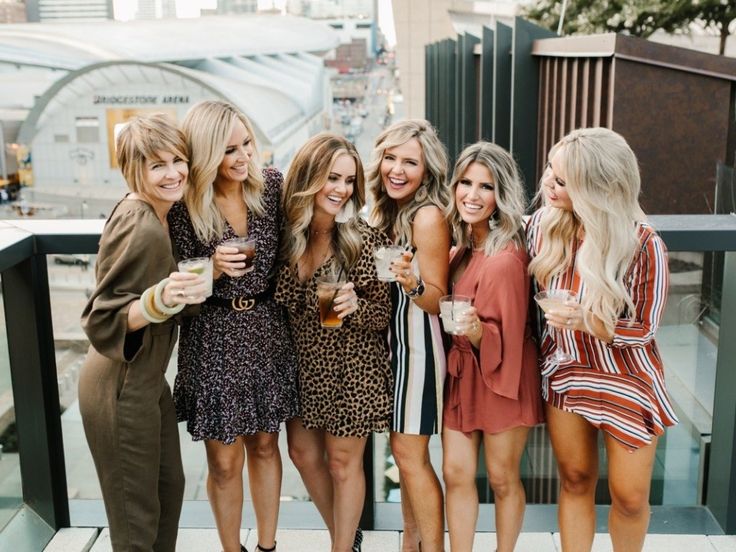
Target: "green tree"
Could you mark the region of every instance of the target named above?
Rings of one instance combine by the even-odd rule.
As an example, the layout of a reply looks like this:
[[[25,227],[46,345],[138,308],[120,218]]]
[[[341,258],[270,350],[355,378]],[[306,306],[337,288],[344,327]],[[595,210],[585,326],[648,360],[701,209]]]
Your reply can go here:
[[[568,0],[563,26],[564,34],[612,32],[619,32],[646,38],[659,28],[669,33],[686,32],[692,24],[717,31],[720,36],[719,54],[724,53],[730,25],[736,18],[736,2],[732,0]],[[562,4],[562,0],[538,0],[524,9],[525,17],[555,31],[558,27]]]

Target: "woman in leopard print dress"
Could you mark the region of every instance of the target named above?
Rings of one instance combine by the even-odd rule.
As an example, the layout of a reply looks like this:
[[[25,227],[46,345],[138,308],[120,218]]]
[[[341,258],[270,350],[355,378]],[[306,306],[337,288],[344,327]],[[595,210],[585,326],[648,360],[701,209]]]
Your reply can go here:
[[[364,174],[358,153],[350,142],[334,134],[322,133],[312,138],[301,148],[291,166],[285,184],[284,209],[285,225],[282,249],[282,267],[278,276],[276,300],[286,306],[298,352],[301,416],[287,424],[290,454],[330,531],[334,552],[344,552],[360,549],[353,544],[364,501],[365,481],[362,462],[367,435],[388,430],[391,405],[392,379],[384,333],[390,318],[389,286],[377,279],[372,250],[390,242],[384,234],[372,228],[355,214],[365,205]],[[342,323],[341,328],[322,328],[320,321],[317,293],[317,279],[331,272],[348,282],[335,293],[333,301]]]

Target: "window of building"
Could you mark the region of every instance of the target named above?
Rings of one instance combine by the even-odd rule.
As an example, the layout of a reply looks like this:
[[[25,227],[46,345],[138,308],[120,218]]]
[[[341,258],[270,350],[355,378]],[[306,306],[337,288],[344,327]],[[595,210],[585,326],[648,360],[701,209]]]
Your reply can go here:
[[[99,143],[99,120],[95,117],[77,117],[75,122],[76,130],[76,139],[77,143]]]

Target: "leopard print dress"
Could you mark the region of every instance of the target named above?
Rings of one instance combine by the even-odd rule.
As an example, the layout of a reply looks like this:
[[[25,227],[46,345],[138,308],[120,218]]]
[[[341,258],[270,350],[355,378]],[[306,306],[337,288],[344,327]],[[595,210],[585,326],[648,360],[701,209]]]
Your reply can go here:
[[[389,286],[377,279],[373,255],[374,248],[390,243],[385,235],[361,220],[359,228],[363,242],[361,256],[347,275],[347,280],[354,283],[359,305],[358,310],[344,319],[342,328],[321,328],[316,290],[317,279],[330,270],[335,260],[331,258],[321,265],[309,280],[301,283],[295,270],[283,265],[278,274],[276,300],[287,307],[289,323],[296,342],[298,359],[301,414],[304,426],[308,429],[322,429],[337,437],[365,437],[374,432],[382,432],[388,430],[391,413],[393,385],[385,334],[391,314]]]

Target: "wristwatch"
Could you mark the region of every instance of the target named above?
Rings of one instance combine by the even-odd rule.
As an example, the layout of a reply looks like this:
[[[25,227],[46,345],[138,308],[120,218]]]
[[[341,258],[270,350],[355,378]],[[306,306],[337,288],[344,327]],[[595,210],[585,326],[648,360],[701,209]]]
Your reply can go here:
[[[408,291],[405,291],[405,294],[412,299],[422,296],[425,291],[425,285],[421,278],[422,277],[417,277],[417,286],[412,289]]]

